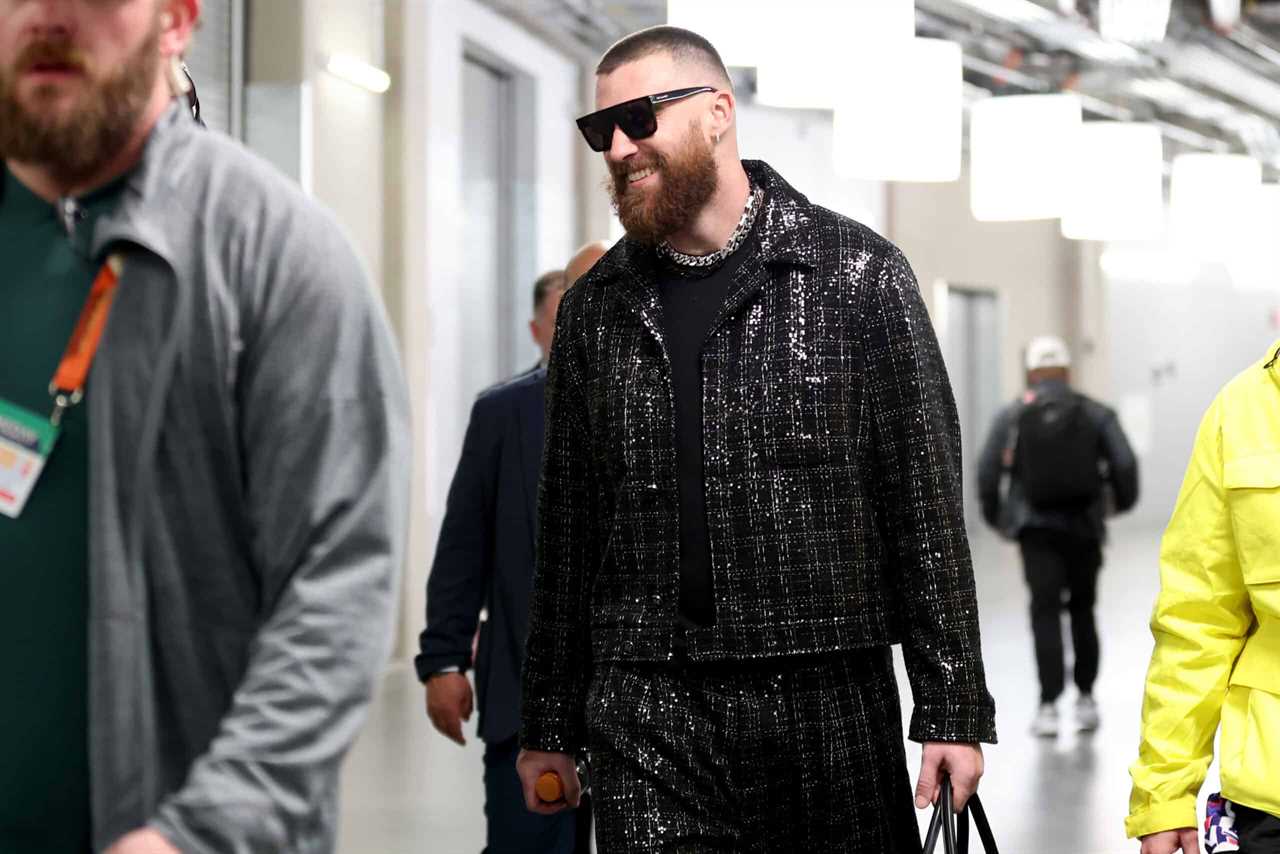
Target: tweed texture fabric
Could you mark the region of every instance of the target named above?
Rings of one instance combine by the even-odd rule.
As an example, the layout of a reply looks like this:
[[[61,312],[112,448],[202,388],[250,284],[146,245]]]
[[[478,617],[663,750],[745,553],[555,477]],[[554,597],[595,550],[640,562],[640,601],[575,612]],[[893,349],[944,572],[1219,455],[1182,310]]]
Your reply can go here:
[[[994,704],[985,686],[974,583],[963,515],[959,425],[941,353],[911,268],[898,249],[863,225],[811,204],[764,163],[744,161],[752,182],[765,191],[764,203],[723,307],[703,345],[704,474],[716,616],[714,624],[684,636],[693,661],[752,659],[844,651],[902,642],[915,701],[909,736],[920,741],[994,741]],[[675,653],[679,583],[679,512],[671,380],[657,288],[659,262],[654,249],[624,238],[565,296],[559,312],[547,388],[547,431],[540,491],[539,547],[524,678],[522,745],[535,749],[574,752],[585,744],[583,716],[591,669],[610,661],[669,661]]]
[[[888,647],[882,647],[834,656],[685,665],[610,663],[597,672],[589,689],[586,720],[591,761],[597,844],[601,852],[800,852],[847,852],[851,854],[918,854],[920,846],[905,755],[897,689]]]

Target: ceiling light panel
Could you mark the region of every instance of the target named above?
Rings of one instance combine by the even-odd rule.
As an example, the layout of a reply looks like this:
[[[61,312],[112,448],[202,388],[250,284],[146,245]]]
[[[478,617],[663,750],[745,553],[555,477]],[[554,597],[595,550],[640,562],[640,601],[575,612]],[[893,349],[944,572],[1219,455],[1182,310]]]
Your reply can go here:
[[[1171,0],[1099,0],[1099,29],[1104,39],[1133,44],[1150,44],[1164,41],[1171,13]]]

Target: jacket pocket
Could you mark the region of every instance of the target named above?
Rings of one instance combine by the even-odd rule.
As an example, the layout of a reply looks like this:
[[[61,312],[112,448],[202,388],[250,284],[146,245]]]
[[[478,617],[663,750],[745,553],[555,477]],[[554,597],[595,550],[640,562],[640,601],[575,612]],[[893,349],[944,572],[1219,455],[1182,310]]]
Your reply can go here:
[[[1280,730],[1280,695],[1272,691],[1234,685],[1230,690],[1222,714],[1221,751],[1221,777],[1224,795],[1232,800],[1247,803],[1265,812],[1276,813],[1280,810],[1280,741],[1276,735]]]
[[[1280,454],[1261,454],[1228,461],[1224,465],[1224,483],[1241,570],[1247,586],[1280,584]]]
[[[1249,637],[1235,663],[1230,679],[1230,685],[1261,689],[1276,694],[1280,694],[1280,622],[1262,612],[1257,627]]]

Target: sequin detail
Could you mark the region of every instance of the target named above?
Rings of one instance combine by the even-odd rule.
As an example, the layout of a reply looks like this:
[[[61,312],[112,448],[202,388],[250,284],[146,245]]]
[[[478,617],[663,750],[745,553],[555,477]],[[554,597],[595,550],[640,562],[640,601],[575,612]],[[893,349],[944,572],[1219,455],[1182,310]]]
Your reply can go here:
[[[918,741],[994,741],[994,704],[985,686],[973,575],[963,516],[959,423],[942,356],[910,265],[898,250],[868,228],[810,203],[763,162],[745,161],[748,174],[766,195],[744,259],[703,348],[705,489],[717,617],[713,626],[687,633],[689,656],[696,661],[766,658],[902,643],[916,701],[909,736]],[[547,436],[540,496],[539,546],[524,681],[524,744],[544,750],[578,750],[585,740],[583,714],[590,669],[612,661],[664,661],[672,658],[679,585],[679,525],[670,375],[656,287],[660,261],[652,248],[624,239],[566,294],[560,310],[547,387]]]
[[[904,747],[899,704],[889,648],[877,648],[843,656],[784,662],[773,660],[726,667],[723,662],[686,666],[614,663],[602,668],[593,678],[588,703],[588,725],[594,789],[593,811],[598,849],[615,854],[661,852],[846,852],[850,854],[919,854],[920,844]]]

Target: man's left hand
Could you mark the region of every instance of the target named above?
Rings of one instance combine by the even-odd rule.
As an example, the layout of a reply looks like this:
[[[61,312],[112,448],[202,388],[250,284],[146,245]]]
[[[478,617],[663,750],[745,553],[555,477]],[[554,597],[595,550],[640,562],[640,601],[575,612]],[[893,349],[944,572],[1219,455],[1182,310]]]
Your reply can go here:
[[[957,811],[963,810],[969,799],[976,791],[984,770],[984,759],[980,744],[969,744],[932,742],[924,744],[922,766],[916,791],[915,802],[917,809],[923,809],[931,804],[936,804],[939,796],[941,777],[944,772],[950,775],[953,794],[953,803]]]
[[[180,850],[171,843],[160,833],[150,828],[146,828],[131,832],[118,840],[106,850],[105,854],[181,854]]]

